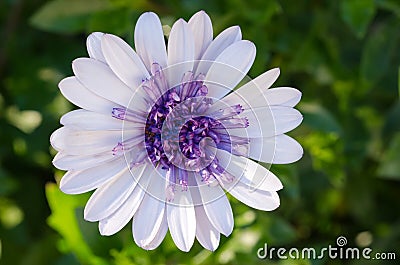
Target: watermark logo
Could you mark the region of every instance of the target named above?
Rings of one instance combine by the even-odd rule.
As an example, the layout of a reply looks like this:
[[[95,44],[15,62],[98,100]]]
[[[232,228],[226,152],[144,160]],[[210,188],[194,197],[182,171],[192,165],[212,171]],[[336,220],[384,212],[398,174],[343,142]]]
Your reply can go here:
[[[346,245],[347,243],[347,238],[343,236],[339,236],[336,240],[336,242],[337,246],[342,247]]]
[[[266,242],[263,247],[260,247],[257,251],[258,258],[263,259],[310,259],[308,260],[333,259],[347,260],[354,259],[377,260],[396,260],[396,253],[392,252],[375,252],[369,247],[362,248],[352,247],[347,247],[348,242],[347,238],[343,236],[339,236],[336,240],[336,245],[330,245],[318,249],[311,247],[301,248],[291,248],[289,249],[281,247],[282,248],[269,247]]]

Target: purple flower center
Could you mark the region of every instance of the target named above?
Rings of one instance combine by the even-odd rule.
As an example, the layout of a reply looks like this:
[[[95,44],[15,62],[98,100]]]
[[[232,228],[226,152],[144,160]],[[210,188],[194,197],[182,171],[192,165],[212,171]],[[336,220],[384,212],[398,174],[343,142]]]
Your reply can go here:
[[[220,122],[210,117],[202,116],[192,118],[185,123],[182,127],[179,133],[179,145],[180,149],[184,156],[190,159],[194,159],[204,156],[203,152],[200,145],[202,140],[206,137],[209,137],[215,141],[215,143],[219,143],[220,141],[218,134],[212,130],[216,124],[220,126]]]
[[[213,99],[206,97],[208,90],[203,83],[204,75],[200,74],[195,78],[192,72],[185,73],[180,84],[169,89],[161,67],[157,64],[153,64],[152,71],[152,78],[143,81],[142,87],[148,96],[147,100],[153,102],[146,118],[139,113],[131,110],[131,108],[113,108],[112,117],[134,123],[144,118],[146,120],[144,131],[144,142],[136,137],[132,137],[118,143],[112,151],[114,155],[133,150],[134,154],[131,163],[132,167],[143,162],[146,157],[155,165],[167,170],[167,178],[170,183],[167,187],[166,194],[168,200],[172,200],[176,184],[182,185],[183,190],[187,189],[188,183],[188,171],[196,172],[201,175],[203,183],[211,183],[215,181],[232,181],[233,177],[220,166],[215,154],[216,149],[224,150],[236,155],[247,155],[249,139],[242,137],[230,136],[227,129],[245,128],[249,125],[247,118],[239,117],[239,114],[243,112],[241,105],[227,106],[211,110]]]
[[[168,151],[179,148],[182,153],[189,159],[194,159],[200,157],[201,153],[199,144],[203,137],[206,137],[211,123],[216,123],[215,119],[204,117],[197,117],[189,119],[184,125],[175,123],[181,122],[185,115],[184,111],[180,111],[180,117],[174,119],[173,124],[170,123],[163,128],[165,122],[167,117],[175,107],[181,104],[186,107],[190,108],[188,99],[196,97],[206,96],[207,90],[202,81],[194,80],[193,75],[187,81],[169,90],[160,96],[152,107],[147,117],[145,129],[145,145],[148,156],[154,165],[161,164],[164,169],[169,169],[172,164],[164,150],[164,146],[167,146]],[[202,106],[196,106],[200,108],[209,105],[209,99],[203,98],[201,102]],[[178,136],[174,135],[174,129],[182,126]],[[164,139],[161,135],[164,134]],[[201,78],[200,75],[197,79]]]

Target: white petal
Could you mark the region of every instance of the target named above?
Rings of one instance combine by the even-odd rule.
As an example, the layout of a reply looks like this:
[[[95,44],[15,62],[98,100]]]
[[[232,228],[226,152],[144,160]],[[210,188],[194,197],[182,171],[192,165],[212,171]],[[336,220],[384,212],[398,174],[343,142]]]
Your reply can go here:
[[[280,182],[272,173],[265,169],[268,173],[267,177],[264,175],[257,173],[257,171],[263,173],[261,168],[252,166],[254,162],[246,158],[249,162],[249,166],[245,165],[244,171],[245,173],[239,180],[237,176],[235,181],[228,183],[224,181],[219,182],[226,191],[243,203],[255,209],[266,211],[271,211],[279,207],[280,201],[279,197],[276,191],[269,191],[264,189],[276,189],[278,180]],[[223,167],[225,165],[221,161],[227,158],[228,154],[222,156],[219,152],[217,156]],[[246,176],[246,172],[255,172],[255,170],[257,175],[250,174],[253,178],[247,178]],[[230,173],[234,175],[234,173],[228,171],[228,169],[233,169],[229,166],[225,169]],[[231,159],[235,159],[236,156],[231,155]],[[243,173],[243,168],[238,170]],[[254,181],[254,178],[258,180]],[[258,184],[254,185],[254,183]]]
[[[244,41],[238,41],[227,48],[215,59],[207,73],[204,84],[208,87],[208,97],[221,98],[231,91],[245,76],[252,65],[254,61],[256,53],[256,48],[252,42],[243,40]]]
[[[123,121],[118,119],[110,117],[112,115],[105,115],[94,112],[88,111],[81,109],[77,110],[74,110],[65,114],[61,117],[60,122],[62,125],[70,127],[76,130],[117,130],[121,131],[123,127]]]
[[[267,90],[264,95],[270,105],[277,105],[293,107],[300,101],[302,95],[300,91],[294,88],[288,87],[278,87]]]
[[[205,51],[201,58],[202,62],[200,62],[195,72],[198,74],[203,73],[201,74],[206,74],[212,63],[225,49],[242,38],[240,27],[236,26],[231,27],[226,29],[217,36],[210,44]]]
[[[167,72],[169,86],[172,87],[180,83],[182,79],[184,73],[193,70],[194,48],[194,42],[193,35],[187,23],[182,19],[177,20],[172,27],[169,37],[168,44],[168,65],[169,69]]]
[[[213,226],[209,220],[203,207],[204,206],[196,206],[195,209],[197,225],[196,228],[196,237],[201,245],[205,248],[211,251],[215,251],[218,247],[220,238],[220,234],[217,229]]]
[[[142,247],[149,245],[153,240],[157,234],[164,218],[165,210],[166,207],[165,202],[165,177],[160,176],[163,172],[156,170],[149,176],[150,180],[150,183],[146,191],[146,194],[141,203],[139,211],[135,215],[132,222],[132,230],[135,243],[139,246]]]
[[[224,183],[223,186],[230,194],[243,203],[255,209],[266,211],[270,211],[274,210],[279,207],[280,203],[279,197],[276,191],[266,191],[258,189],[254,190],[247,185],[240,182],[238,182],[234,184],[228,184]]]
[[[139,87],[144,79],[149,78],[150,76],[146,68],[140,58],[135,52],[125,41],[118,37],[114,35],[108,34],[103,34],[102,41],[101,45],[104,56],[108,64],[115,74],[128,86],[133,89],[135,89]]]
[[[134,38],[135,43],[136,51],[150,72],[151,66],[154,63],[158,63],[164,69],[167,65],[167,56],[163,32],[161,23],[158,17],[155,13],[151,12],[146,12],[140,16],[135,27]]]
[[[274,68],[267,71],[256,78],[247,83],[238,89],[238,91],[243,91],[243,94],[251,92],[247,90],[251,89],[254,89],[254,87],[258,88],[258,90],[265,91],[272,86],[272,85],[278,78],[280,74],[280,69],[278,68]]]
[[[203,206],[206,213],[210,222],[218,231],[226,236],[230,235],[233,229],[234,223],[232,210],[229,202],[225,194],[225,193],[219,185],[215,186],[210,186],[203,183],[196,177],[197,184]]]
[[[61,92],[67,100],[79,107],[88,110],[105,114],[111,114],[113,107],[119,107],[120,105],[114,103],[109,100],[99,96],[88,89],[79,82],[75,76],[71,76],[73,77],[68,77],[64,79],[59,83],[59,87]]]
[[[136,186],[140,178],[142,177],[146,178],[148,176],[137,175],[133,176],[131,172],[128,170],[121,175],[115,178],[106,184],[97,189],[92,195],[86,205],[84,212],[84,216],[85,220],[92,221],[98,221],[104,219],[109,216],[117,210],[129,197]]]
[[[261,89],[261,87],[257,87],[255,83],[251,81],[244,86],[223,98],[221,103],[228,105],[242,104],[243,108],[245,109],[262,107],[267,105],[274,106],[280,106],[293,107],[300,101],[301,97],[301,92],[295,88],[287,87],[279,87],[268,89]],[[252,83],[251,86],[247,84]]]
[[[193,35],[189,28],[187,23],[182,19],[177,20],[172,27],[169,37],[168,46],[168,64],[169,66],[180,63],[188,61],[193,61],[194,55],[194,44]]]
[[[290,137],[284,134],[273,137],[263,138],[249,138],[250,142],[249,157],[256,160],[268,163],[279,164],[285,164],[292,163],[300,159],[303,154],[303,150],[301,146],[297,141]]]
[[[81,131],[73,130],[67,127],[62,127],[53,132],[50,138],[50,142],[55,149],[59,151],[63,151],[67,154],[72,155],[90,155],[102,153],[108,151],[111,153],[113,148],[121,141],[122,137],[122,133],[119,131]],[[141,129],[138,133],[141,133]]]
[[[107,65],[92,59],[86,58],[79,58],[74,60],[72,64],[73,71],[77,78],[83,85],[94,93],[102,97],[118,104],[122,106],[128,106],[130,99],[132,95],[132,91],[119,79]]]
[[[275,106],[283,106],[292,107],[296,105],[301,98],[301,92],[294,88],[288,87],[280,87],[268,89],[276,80],[278,77],[280,72],[278,68],[274,68],[255,78],[222,99],[220,103],[215,104],[214,109],[218,107],[222,104],[229,105],[241,104],[244,109],[256,108],[268,105]]]
[[[142,246],[143,249],[148,250],[153,250],[157,248],[161,243],[165,237],[166,234],[168,230],[167,216],[165,213],[159,228],[154,238],[148,245],[144,246]]]
[[[209,16],[203,11],[199,11],[191,17],[188,23],[189,27],[193,33],[195,46],[194,57],[195,60],[199,60],[207,48],[210,44],[213,38],[213,30],[211,21]]]
[[[282,134],[292,130],[298,126],[301,122],[303,118],[300,112],[294,108],[282,106],[272,106],[269,108],[254,108],[251,110],[245,110],[241,115],[247,117],[250,125],[247,129],[250,133],[249,136],[251,137],[252,133],[256,133],[256,127],[258,127],[257,123],[261,123],[261,135],[265,137]],[[254,116],[250,114],[256,114]]]
[[[292,130],[298,126],[302,121],[303,117],[299,111],[290,107],[282,106],[267,106],[263,107],[248,109],[245,110],[238,116],[247,118],[249,125],[247,128],[228,129],[229,134],[231,135],[254,138],[263,137],[269,137],[282,134]],[[221,124],[226,124],[223,120]]]
[[[233,185],[237,182],[240,182],[247,187],[249,191],[256,189],[266,191],[275,191],[279,190],[283,188],[281,181],[271,172],[267,169],[259,164],[247,158],[240,156],[233,155],[228,152],[221,150],[217,150],[217,157],[221,166],[229,173],[235,177],[235,181],[229,185]]]
[[[150,178],[147,177],[151,174],[153,170],[153,166],[149,164],[145,164],[134,169],[134,174],[138,176],[143,175],[146,177],[141,178],[136,186],[133,191],[122,205],[111,215],[104,219],[100,220],[99,225],[99,230],[102,235],[112,235],[116,233],[122,229],[132,218],[137,211],[139,207],[146,192],[149,182]]]
[[[216,102],[215,106],[213,106],[214,109],[220,107],[221,103],[229,106],[232,105],[241,104],[244,109],[265,106],[268,104],[270,105],[266,95],[269,87],[276,81],[278,77],[280,72],[279,68],[274,68],[264,73],[253,80],[248,82],[222,99],[221,98],[221,102]]]
[[[105,163],[99,166],[83,170],[75,171],[71,170],[66,173],[61,180],[60,184],[60,188],[64,193],[71,194],[77,194],[84,193],[97,188],[109,181],[113,178],[119,176],[124,173],[128,170],[127,164],[123,158],[107,163]]]
[[[113,155],[112,152],[108,152],[92,155],[85,156],[79,155],[69,155],[62,152],[58,152],[52,161],[55,167],[61,170],[82,170],[97,166],[101,164],[105,163],[118,158],[118,157]]]
[[[195,206],[196,226],[196,237],[201,245],[205,248],[212,251],[216,250],[219,244],[220,234],[218,230],[213,226],[208,217],[204,209],[203,203],[198,187],[196,178],[197,178],[196,174],[192,173],[188,180],[190,186],[191,186],[190,190],[192,197],[193,202]]]
[[[189,251],[194,242],[196,229],[196,221],[194,208],[190,193],[189,191],[182,191],[178,188],[175,192],[175,194],[173,202],[167,204],[167,218],[168,224],[170,231],[171,236],[177,247],[181,250],[187,252]]]
[[[144,129],[145,123],[145,118],[143,118],[143,124],[130,122],[124,122],[120,119],[114,118],[110,115],[105,115],[93,112],[80,109],[69,112],[61,117],[60,122],[62,125],[70,127],[77,130],[118,130],[127,129],[140,128]]]
[[[101,32],[94,32],[88,36],[87,41],[87,50],[90,57],[99,61],[104,62],[105,62],[105,57],[104,59],[103,53],[101,47],[101,37],[105,34]]]

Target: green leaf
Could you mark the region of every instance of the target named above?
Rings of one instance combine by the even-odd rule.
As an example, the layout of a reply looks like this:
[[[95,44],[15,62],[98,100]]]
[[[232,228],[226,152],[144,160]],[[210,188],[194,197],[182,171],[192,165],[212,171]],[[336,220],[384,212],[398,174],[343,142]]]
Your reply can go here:
[[[355,33],[358,38],[362,38],[365,34],[368,27],[375,14],[376,10],[375,3],[374,5],[374,0],[341,0],[341,15],[343,19],[349,26],[354,33]]]
[[[271,218],[271,221],[269,229],[269,235],[273,241],[275,245],[292,243],[296,238],[296,232],[292,225],[284,219],[276,216],[277,217]]]
[[[127,8],[123,9],[116,9],[101,11],[96,13],[92,15],[88,23],[88,31],[91,32],[98,31],[110,33],[118,35],[125,35],[132,30],[132,25],[130,19],[130,10],[126,9]]]
[[[75,214],[81,234],[84,240],[94,254],[99,257],[110,258],[109,252],[111,248],[115,249],[119,249],[123,247],[122,241],[121,240],[121,236],[123,232],[121,230],[117,235],[111,236],[104,236],[100,235],[98,225],[97,223],[87,222],[83,217],[83,208],[76,208]],[[129,238],[131,238],[131,232],[130,226],[127,226],[127,230],[129,230]]]
[[[400,131],[400,118],[399,120],[400,114],[400,101],[398,101],[390,110],[386,115],[386,120],[383,129],[383,137],[385,138],[389,138],[393,137],[393,135]]]
[[[362,54],[360,69],[361,80],[364,82],[364,85],[370,88],[380,80],[389,70],[391,60],[392,56],[396,53],[400,35],[399,24],[398,20],[391,19],[384,24],[379,24],[375,27],[373,32],[371,32],[363,49]]]
[[[88,195],[75,195],[73,196],[62,193],[55,183],[50,183],[46,185],[46,194],[49,205],[51,209],[52,213],[48,219],[48,224],[59,233],[60,233],[64,240],[63,245],[67,251],[72,251],[80,261],[86,264],[101,265],[107,264],[105,261],[94,255],[92,251],[84,240],[75,215],[75,209],[83,206],[87,199]]]
[[[375,0],[376,4],[379,8],[385,9],[392,12],[397,16],[400,17],[400,2],[399,4],[398,0]]]
[[[0,196],[8,195],[10,194],[18,188],[18,184],[19,184],[16,180],[9,176],[9,174],[1,168],[0,169]]]
[[[390,143],[388,148],[383,155],[381,163],[378,169],[378,175],[385,178],[395,179],[400,180],[400,162],[399,164],[400,158],[400,133],[397,133],[394,137]]]
[[[299,108],[303,114],[304,118],[304,124],[315,130],[319,131],[328,132],[332,132],[340,134],[342,130],[339,124],[331,113],[320,105],[313,103],[304,103],[299,105]]]
[[[70,33],[78,32],[84,30],[91,14],[100,11],[110,8],[110,3],[106,0],[87,0],[83,1],[79,0],[54,0],[47,3],[31,17],[30,22],[32,25],[40,29],[53,32]]]

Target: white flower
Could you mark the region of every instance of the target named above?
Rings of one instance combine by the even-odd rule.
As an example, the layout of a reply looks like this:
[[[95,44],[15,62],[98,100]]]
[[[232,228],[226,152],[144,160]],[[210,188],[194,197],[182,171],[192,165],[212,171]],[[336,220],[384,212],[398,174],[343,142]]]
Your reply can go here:
[[[231,207],[224,190],[243,203],[260,210],[271,211],[279,207],[279,197],[277,193],[282,187],[280,180],[270,171],[252,160],[278,164],[292,163],[302,157],[302,148],[296,141],[284,134],[298,126],[302,120],[301,114],[293,108],[300,100],[301,93],[294,88],[284,87],[268,89],[278,77],[280,69],[272,69],[232,92],[249,70],[255,58],[256,50],[252,42],[241,39],[240,27],[234,26],[226,29],[213,40],[212,22],[205,12],[199,11],[187,22],[181,19],[172,26],[166,49],[161,23],[155,13],[144,13],[137,22],[134,35],[135,51],[121,39],[111,34],[93,33],[88,37],[87,46],[90,58],[80,58],[75,60],[72,65],[75,76],[65,78],[59,85],[62,94],[70,101],[81,108],[65,114],[61,119],[62,127],[51,135],[51,144],[58,152],[53,162],[57,168],[68,171],[61,180],[60,187],[64,193],[77,194],[95,190],[85,207],[84,216],[86,220],[98,223],[101,235],[111,235],[119,231],[131,220],[133,237],[137,245],[145,249],[154,249],[163,241],[168,229],[177,247],[184,251],[189,251],[196,237],[203,247],[213,251],[219,246],[220,234],[227,236],[233,231],[234,220]]]

